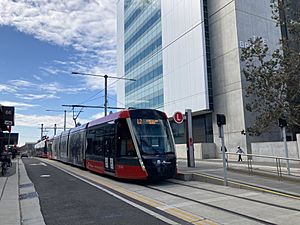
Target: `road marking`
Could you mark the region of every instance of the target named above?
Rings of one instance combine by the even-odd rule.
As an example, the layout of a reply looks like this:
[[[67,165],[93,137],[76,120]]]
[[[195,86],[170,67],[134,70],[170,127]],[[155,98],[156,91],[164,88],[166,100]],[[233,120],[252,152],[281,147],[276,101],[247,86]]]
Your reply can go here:
[[[50,177],[50,175],[46,174],[42,175],[40,175],[40,177],[45,178]]]
[[[39,163],[34,163],[28,165],[35,166],[47,166],[45,163],[41,162]]]

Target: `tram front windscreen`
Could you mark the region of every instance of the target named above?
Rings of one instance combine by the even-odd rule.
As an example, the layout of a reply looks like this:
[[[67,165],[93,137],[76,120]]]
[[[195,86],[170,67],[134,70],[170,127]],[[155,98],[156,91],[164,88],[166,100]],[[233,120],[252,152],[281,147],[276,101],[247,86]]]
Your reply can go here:
[[[141,153],[145,155],[153,155],[173,153],[175,152],[175,148],[173,142],[172,134],[168,125],[167,121],[163,119],[153,119],[137,118],[133,118],[132,121],[134,134],[137,140]]]

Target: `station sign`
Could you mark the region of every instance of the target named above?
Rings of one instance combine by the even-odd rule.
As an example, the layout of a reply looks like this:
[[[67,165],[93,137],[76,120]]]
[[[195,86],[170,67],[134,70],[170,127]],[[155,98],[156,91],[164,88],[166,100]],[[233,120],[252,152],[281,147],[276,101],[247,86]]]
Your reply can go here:
[[[175,112],[173,116],[174,121],[178,124],[181,124],[183,122],[184,118],[183,114],[180,112]]]
[[[1,106],[2,110],[4,124],[8,126],[14,126],[15,109],[14,107],[6,106]]]

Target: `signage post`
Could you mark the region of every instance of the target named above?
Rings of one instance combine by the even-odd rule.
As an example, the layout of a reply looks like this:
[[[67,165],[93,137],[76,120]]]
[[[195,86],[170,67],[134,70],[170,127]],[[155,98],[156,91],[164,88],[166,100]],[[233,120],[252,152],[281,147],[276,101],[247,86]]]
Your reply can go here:
[[[226,125],[226,119],[225,115],[221,114],[217,114],[217,124],[219,128],[219,137],[221,138],[222,150],[223,167],[224,177],[224,186],[228,186],[227,172],[226,161],[225,150],[224,133],[223,125]]]
[[[194,147],[192,131],[192,113],[191,109],[186,109],[185,113],[186,117],[186,134],[187,142],[186,140],[187,146],[187,151],[188,167],[195,167],[194,151]]]
[[[8,138],[8,149],[10,147],[10,143],[11,131],[11,126],[8,126],[9,135]]]
[[[286,158],[287,158],[289,157],[288,152],[287,142],[286,139],[286,133],[287,121],[285,119],[279,118],[278,123],[279,121],[279,127],[281,128],[282,132],[283,140],[284,142],[284,146]],[[288,159],[287,160],[287,170],[289,176],[290,174],[290,164]]]

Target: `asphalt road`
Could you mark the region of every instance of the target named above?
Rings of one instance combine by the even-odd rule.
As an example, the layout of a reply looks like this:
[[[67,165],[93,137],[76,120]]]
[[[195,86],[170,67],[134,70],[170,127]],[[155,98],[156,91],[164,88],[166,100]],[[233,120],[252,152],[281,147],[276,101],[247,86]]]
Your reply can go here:
[[[50,165],[45,166],[36,159],[29,158],[23,160],[29,177],[34,184],[35,188],[38,193],[42,212],[46,225],[86,225],[90,224],[105,225],[132,225],[136,224],[153,225],[168,224],[128,204],[70,175]]]

